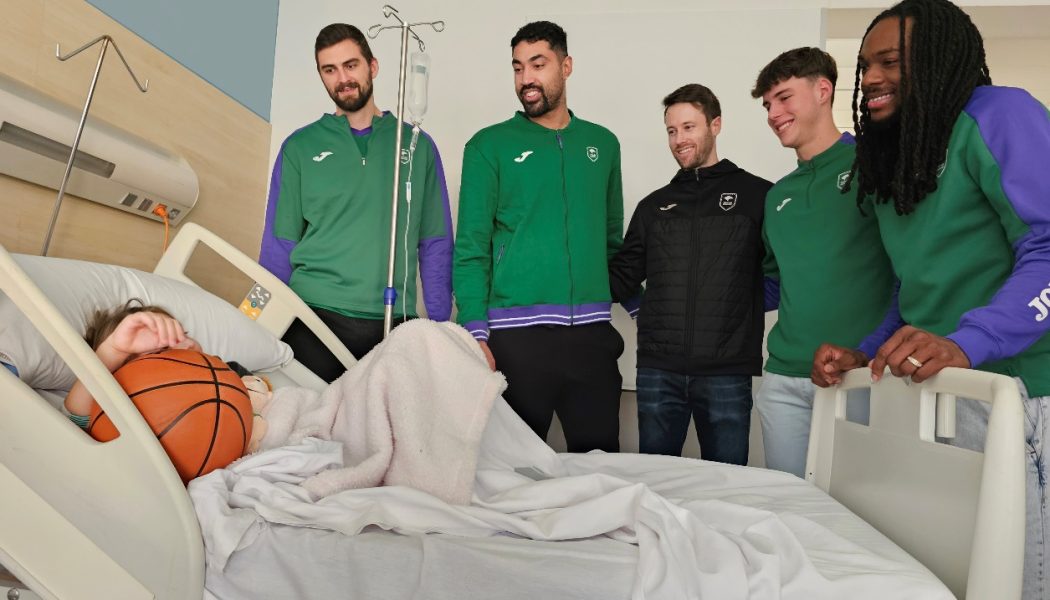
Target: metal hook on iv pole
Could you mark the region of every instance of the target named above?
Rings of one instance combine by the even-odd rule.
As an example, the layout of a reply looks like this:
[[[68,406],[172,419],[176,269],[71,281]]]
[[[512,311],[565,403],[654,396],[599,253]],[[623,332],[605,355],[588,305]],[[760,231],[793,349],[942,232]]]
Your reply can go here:
[[[387,284],[384,290],[384,338],[388,335],[392,327],[393,309],[396,302],[396,290],[394,286],[394,275],[397,232],[398,208],[402,146],[402,138],[401,125],[404,120],[405,88],[407,72],[408,42],[410,35],[416,40],[421,51],[425,51],[425,45],[413,28],[419,26],[428,26],[438,33],[445,29],[444,21],[409,23],[402,19],[397,10],[389,5],[384,5],[383,10],[384,17],[388,18],[392,17],[398,21],[399,25],[374,25],[368,29],[367,36],[374,39],[383,31],[389,29],[401,29],[401,43],[400,66],[396,119],[398,126],[395,148],[392,193],[392,209]]]
[[[74,138],[70,154],[52,213],[41,254],[46,257],[64,196],[65,190],[69,180],[97,82],[107,49],[111,44],[140,91],[144,93],[148,91],[149,79],[143,85],[137,77],[112,37],[108,35],[103,35],[87,43],[66,55],[62,56],[60,44],[56,44],[56,58],[60,61],[65,61],[100,42],[102,46],[90,85],[82,114]]]

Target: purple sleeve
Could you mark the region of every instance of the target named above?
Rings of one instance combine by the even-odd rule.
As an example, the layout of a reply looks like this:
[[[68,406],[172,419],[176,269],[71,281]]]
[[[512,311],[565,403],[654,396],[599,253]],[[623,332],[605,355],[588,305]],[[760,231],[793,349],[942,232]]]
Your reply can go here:
[[[287,284],[291,278],[292,269],[290,254],[296,245],[296,241],[277,237],[274,230],[278,203],[281,193],[284,156],[284,144],[276,158],[271,178],[269,192],[265,214],[265,221],[258,263]]]
[[[780,296],[780,289],[779,280],[766,276],[763,278],[764,298],[764,311],[768,312],[779,308]]]
[[[869,359],[873,358],[881,346],[899,329],[905,324],[900,314],[899,305],[899,291],[900,283],[898,279],[895,284],[890,304],[884,319],[877,328],[860,342],[857,349],[864,353]]]
[[[1050,181],[1046,167],[1050,151],[1050,115],[1042,104],[1020,88],[978,88],[965,111],[977,121],[981,137],[997,167],[974,174],[996,212],[1014,249],[1015,263],[1012,272],[986,306],[976,308],[962,315],[958,329],[947,337],[957,343],[966,354],[972,366],[1017,355],[1050,331],[1050,319],[1046,319],[1050,302]]]
[[[452,266],[453,238],[450,206],[443,166],[437,147],[426,133],[434,153],[434,171],[427,175],[426,201],[440,201],[442,209],[439,214],[443,220],[442,235],[419,240],[418,257],[424,300],[428,318],[437,321],[446,321],[450,319],[452,304]]]

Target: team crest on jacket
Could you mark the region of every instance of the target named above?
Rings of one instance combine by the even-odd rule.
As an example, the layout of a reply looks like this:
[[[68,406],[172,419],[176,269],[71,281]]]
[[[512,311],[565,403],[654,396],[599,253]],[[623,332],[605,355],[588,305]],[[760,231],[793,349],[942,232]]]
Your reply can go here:
[[[401,164],[408,164],[408,163],[410,159],[409,152],[406,148],[401,150],[400,160]]]
[[[850,181],[851,175],[851,171],[844,171],[838,175],[837,180],[837,188],[841,191],[845,189],[846,184]]]
[[[737,202],[738,193],[721,193],[719,201],[719,207],[724,211],[728,211],[734,208]]]
[[[586,150],[586,155],[592,162],[596,162],[598,159],[598,149],[593,146],[588,146]]]

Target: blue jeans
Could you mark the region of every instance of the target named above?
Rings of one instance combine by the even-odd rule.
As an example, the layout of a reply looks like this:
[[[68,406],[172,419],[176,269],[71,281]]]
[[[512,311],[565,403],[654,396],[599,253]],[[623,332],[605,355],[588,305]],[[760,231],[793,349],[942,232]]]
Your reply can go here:
[[[747,464],[752,396],[752,377],[747,375],[689,376],[651,368],[637,368],[637,396],[639,427],[639,452],[650,454],[681,455],[691,414],[694,420],[703,459],[733,464],[743,465]]]
[[[766,468],[792,473],[800,478],[804,477],[808,447],[813,405],[816,388],[809,378],[793,377],[764,372],[761,386],[756,396],[756,406],[761,420],[765,462]],[[865,389],[848,391],[847,400],[847,420],[867,425],[869,391]]]

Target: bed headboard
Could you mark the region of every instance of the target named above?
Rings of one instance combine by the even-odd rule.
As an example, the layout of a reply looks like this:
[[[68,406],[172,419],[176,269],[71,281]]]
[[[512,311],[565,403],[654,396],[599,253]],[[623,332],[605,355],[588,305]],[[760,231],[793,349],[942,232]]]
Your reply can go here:
[[[939,577],[958,597],[970,600],[1020,598],[1024,557],[1025,508],[1025,460],[1023,410],[1017,383],[1010,377],[975,370],[948,368],[919,385],[887,374],[873,385],[869,369],[850,371],[838,387],[818,390],[814,403],[806,478],[885,534]],[[954,437],[956,397],[991,403],[984,453],[938,443],[935,437]],[[869,425],[857,424],[846,419],[846,390],[871,388]]]

